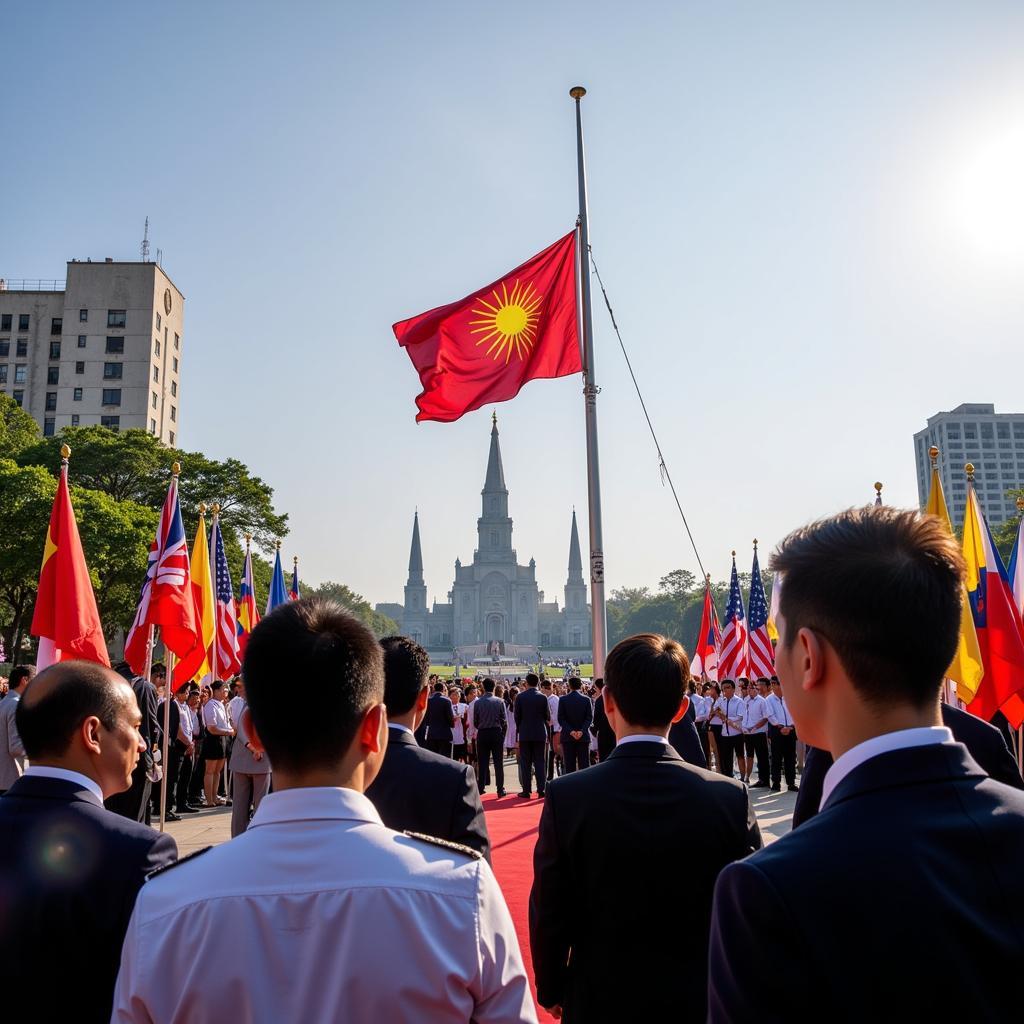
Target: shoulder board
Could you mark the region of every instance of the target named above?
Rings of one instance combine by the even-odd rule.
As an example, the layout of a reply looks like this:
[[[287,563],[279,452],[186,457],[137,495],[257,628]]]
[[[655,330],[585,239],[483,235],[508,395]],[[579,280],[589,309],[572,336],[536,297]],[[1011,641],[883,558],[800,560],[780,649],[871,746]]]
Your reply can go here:
[[[211,845],[195,851],[179,859],[161,867],[155,869],[146,875],[146,882],[164,873],[172,870],[191,860],[197,858],[207,852],[214,847]]]
[[[475,860],[482,860],[482,853],[468,846],[448,840],[417,832],[404,830],[403,834],[408,837],[440,847],[445,849],[463,854]]]

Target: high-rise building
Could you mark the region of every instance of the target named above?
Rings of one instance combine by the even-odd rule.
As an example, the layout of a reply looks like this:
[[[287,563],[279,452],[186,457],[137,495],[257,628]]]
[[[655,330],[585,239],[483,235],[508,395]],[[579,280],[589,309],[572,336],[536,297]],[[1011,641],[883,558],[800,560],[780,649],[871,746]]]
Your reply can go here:
[[[931,470],[929,450],[934,444],[940,451],[938,466],[951,517],[956,528],[962,523],[966,501],[965,463],[972,463],[975,468],[975,488],[988,521],[993,526],[1017,515],[1016,503],[1006,497],[1006,492],[1024,486],[1024,413],[996,413],[993,404],[963,404],[948,412],[941,412],[927,419],[927,427],[914,435],[915,455],[920,505],[925,506],[930,486]]]
[[[180,425],[180,362],[182,357],[184,297],[160,266],[151,262],[68,262],[66,281],[0,281],[0,391],[13,397],[37,421],[47,437],[66,426],[103,425],[115,430],[143,428],[169,445],[177,444]]]

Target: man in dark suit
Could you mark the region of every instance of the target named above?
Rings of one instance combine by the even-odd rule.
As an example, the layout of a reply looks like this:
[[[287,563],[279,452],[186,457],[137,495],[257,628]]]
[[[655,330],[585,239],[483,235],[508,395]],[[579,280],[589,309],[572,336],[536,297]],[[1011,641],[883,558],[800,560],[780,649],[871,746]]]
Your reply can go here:
[[[105,800],[106,809],[136,821],[150,823],[152,785],[149,775],[154,763],[154,754],[161,747],[162,735],[157,711],[158,701],[155,684],[141,676],[134,675],[126,662],[120,662],[114,670],[128,681],[135,695],[141,717],[140,732],[146,744],[146,748],[139,758],[133,774],[131,786],[125,792],[118,792]],[[166,679],[166,669],[160,662],[152,666],[151,675],[158,683]],[[177,820],[173,813],[170,820]]]
[[[593,704],[590,698],[580,692],[582,685],[581,679],[575,675],[568,680],[569,692],[558,701],[558,715],[564,771],[567,774],[589,766],[590,730],[594,715]]]
[[[971,714],[943,703],[940,709],[943,724],[951,730],[954,739],[966,746],[971,756],[986,774],[997,781],[1018,789],[1024,789],[1024,780],[1000,730]],[[825,776],[834,762],[831,753],[812,746],[807,750],[801,784],[794,808],[792,825],[795,829],[819,812]]]
[[[504,701],[494,696],[496,685],[493,679],[485,678],[483,682],[483,695],[469,705],[471,723],[476,732],[480,783],[485,787],[490,783],[490,765],[493,760],[497,793],[500,798],[506,795],[504,780],[504,738],[507,726],[507,714]]]
[[[713,886],[721,868],[761,847],[760,834],[747,791],[740,782],[686,764],[666,742],[670,723],[685,712],[689,663],[682,646],[665,637],[645,633],[623,641],[608,655],[605,667],[605,708],[619,743],[606,762],[550,782],[534,855],[535,877],[530,899],[530,940],[539,1003],[567,1022],[660,1021],[703,1022],[706,1008],[707,947]]]
[[[527,687],[517,696],[514,707],[514,714],[517,730],[517,741],[519,745],[519,761],[521,792],[518,796],[529,799],[532,789],[532,774],[536,773],[538,796],[545,796],[546,773],[545,756],[550,718],[549,700],[538,690],[539,677],[533,672],[526,674]]]
[[[707,768],[707,762],[695,723],[695,709],[691,701],[684,715],[672,723],[668,736],[668,742],[686,762],[701,768]]]
[[[428,699],[425,717],[427,729],[427,746],[429,750],[447,757],[451,759],[454,734],[454,707],[445,692],[446,688],[444,683],[439,680],[434,684],[434,691]]]
[[[782,578],[775,665],[798,732],[807,743],[837,755],[824,780],[821,813],[758,854],[723,871],[716,887],[710,953],[708,1020],[714,1024],[751,1020],[764,1024],[810,1019],[833,1022],[955,1020],[1002,1021],[1019,1017],[1019,996],[1012,981],[1022,962],[1021,907],[1024,903],[1024,793],[989,778],[941,720],[938,700],[943,677],[958,644],[964,562],[955,539],[935,517],[886,506],[852,510],[802,528],[781,543],[771,566]],[[780,954],[766,957],[766,941]]]
[[[608,721],[604,708],[604,699],[603,694],[604,682],[603,678],[594,678],[594,686],[598,693],[594,703],[594,715],[593,730],[597,739],[598,752],[598,761],[606,760],[613,750],[616,742],[614,733]]]
[[[459,843],[477,850],[489,860],[490,843],[479,791],[472,767],[420,747],[414,737],[415,727],[425,714],[430,696],[428,677],[430,661],[426,651],[409,638],[394,636],[383,639],[385,682],[385,704],[388,710],[388,745],[379,773],[366,792],[366,796],[374,803],[385,825],[395,830],[416,832]]]
[[[128,788],[144,744],[139,735],[140,713],[132,689],[122,677],[99,664],[64,661],[40,673],[29,685],[17,709],[17,726],[31,765],[0,800],[0,947],[3,951],[3,976],[14,979],[35,1020],[109,1021],[122,943],[137,894],[148,872],[174,861],[178,852],[172,838],[103,808],[103,799]]]

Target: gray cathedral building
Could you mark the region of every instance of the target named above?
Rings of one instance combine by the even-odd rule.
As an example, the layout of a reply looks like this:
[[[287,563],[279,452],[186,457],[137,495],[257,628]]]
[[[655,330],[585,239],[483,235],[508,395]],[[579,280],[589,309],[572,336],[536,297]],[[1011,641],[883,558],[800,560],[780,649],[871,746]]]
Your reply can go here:
[[[553,656],[590,657],[591,619],[584,579],[576,515],[572,514],[564,604],[546,601],[537,584],[535,560],[521,566],[512,543],[512,528],[497,425],[494,414],[480,516],[477,522],[477,547],[469,565],[456,558],[454,581],[445,604],[435,600],[429,608],[424,578],[418,512],[414,516],[412,539],[404,604],[379,604],[376,609],[399,621],[402,632],[435,653],[465,663],[479,657],[498,655],[518,659]]]

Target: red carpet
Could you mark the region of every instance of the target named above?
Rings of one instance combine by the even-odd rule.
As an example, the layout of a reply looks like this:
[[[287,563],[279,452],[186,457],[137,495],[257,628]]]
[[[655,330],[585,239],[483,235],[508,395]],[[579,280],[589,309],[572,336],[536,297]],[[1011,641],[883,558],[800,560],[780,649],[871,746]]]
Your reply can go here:
[[[532,992],[536,996],[529,946],[528,903],[533,874],[533,854],[543,802],[535,796],[528,801],[512,794],[499,800],[493,793],[482,796],[492,848],[492,861],[495,874],[503,892],[518,934],[521,949]],[[554,1021],[551,1016],[538,1007],[538,1016],[541,1021]]]

